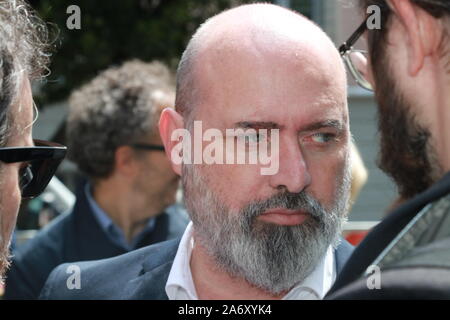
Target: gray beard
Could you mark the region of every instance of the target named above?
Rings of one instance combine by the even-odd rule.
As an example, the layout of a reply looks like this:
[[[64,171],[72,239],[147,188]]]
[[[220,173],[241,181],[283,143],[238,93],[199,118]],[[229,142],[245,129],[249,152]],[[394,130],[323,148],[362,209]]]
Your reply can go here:
[[[10,262],[11,256],[9,252],[9,248],[7,247],[5,248],[3,248],[0,253],[0,284],[3,284],[4,278],[4,276],[10,265]]]
[[[349,197],[350,181],[350,171],[348,166],[336,194],[336,202],[331,210],[325,210],[320,203],[304,191],[296,194],[287,192],[277,194],[266,200],[253,202],[237,212],[227,208],[209,188],[208,184],[192,166],[183,166],[182,182],[185,196],[185,204],[193,222],[196,238],[215,261],[219,270],[227,273],[231,276],[244,279],[251,285],[274,295],[282,294],[303,281],[314,269],[331,244],[335,248],[339,243],[342,227],[346,220],[346,211]],[[278,207],[295,210],[301,209],[306,211],[311,215],[303,224],[295,226],[283,226],[257,221],[257,217],[268,209]]]

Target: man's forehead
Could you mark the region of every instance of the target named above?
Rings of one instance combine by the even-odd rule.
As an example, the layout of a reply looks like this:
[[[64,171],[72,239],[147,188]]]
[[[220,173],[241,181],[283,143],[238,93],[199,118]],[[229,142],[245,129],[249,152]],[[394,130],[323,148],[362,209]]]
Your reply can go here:
[[[253,119],[260,121],[273,121],[275,116],[278,122],[285,122],[293,118],[299,119],[315,117],[320,118],[313,112],[325,114],[322,109],[340,107],[339,118],[345,118],[346,108],[346,81],[345,70],[335,47],[320,30],[308,22],[301,23],[297,21],[289,28],[278,28],[279,24],[275,24],[264,33],[265,26],[255,23],[246,29],[233,24],[225,28],[217,23],[211,28],[208,36],[201,39],[207,39],[198,52],[193,74],[195,81],[198,100],[197,108],[201,117],[210,118],[211,122],[231,124],[240,120]],[[298,31],[292,32],[294,26],[298,27]],[[314,39],[308,33],[316,35]],[[328,118],[324,114],[322,118]]]
[[[208,75],[208,68],[213,70],[212,76],[216,75],[221,76],[222,70],[218,67],[223,66],[226,71],[235,66],[242,68],[255,66],[259,68],[258,63],[271,64],[277,60],[302,65],[302,67],[328,65],[332,68],[341,67],[334,72],[345,72],[338,53],[334,45],[321,29],[305,18],[290,11],[273,6],[261,6],[243,7],[237,10],[232,10],[211,19],[196,35],[195,48],[195,58],[194,69],[197,77],[201,78]]]

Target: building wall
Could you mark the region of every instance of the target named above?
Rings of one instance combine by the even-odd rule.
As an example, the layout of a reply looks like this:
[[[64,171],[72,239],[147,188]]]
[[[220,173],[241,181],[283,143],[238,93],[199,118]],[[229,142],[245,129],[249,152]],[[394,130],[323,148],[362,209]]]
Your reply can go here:
[[[367,183],[362,190],[352,209],[350,220],[376,220],[381,219],[390,205],[396,199],[396,188],[390,179],[377,167],[376,162],[378,151],[378,135],[376,121],[376,105],[373,100],[373,96],[368,94],[358,87],[351,87],[349,90],[349,99],[348,97],[351,130],[356,144],[360,152],[369,174]]]

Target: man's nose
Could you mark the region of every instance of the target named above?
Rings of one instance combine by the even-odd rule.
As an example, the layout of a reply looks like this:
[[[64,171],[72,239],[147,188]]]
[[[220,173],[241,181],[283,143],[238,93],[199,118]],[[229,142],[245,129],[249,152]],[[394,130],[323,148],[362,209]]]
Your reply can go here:
[[[279,168],[278,172],[270,177],[270,184],[272,188],[279,189],[283,188],[293,193],[298,193],[302,191],[311,184],[311,177],[301,149],[298,143],[289,143],[288,145],[284,144],[280,140],[279,161]]]

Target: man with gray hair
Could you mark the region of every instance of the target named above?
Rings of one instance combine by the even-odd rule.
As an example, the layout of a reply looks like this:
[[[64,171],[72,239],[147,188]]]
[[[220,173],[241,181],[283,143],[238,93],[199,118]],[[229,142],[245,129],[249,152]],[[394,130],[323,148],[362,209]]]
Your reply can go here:
[[[33,109],[33,102],[30,81],[41,78],[49,72],[47,66],[49,61],[47,28],[45,24],[23,0],[0,1],[0,288],[3,282],[4,273],[9,265],[9,245],[16,220],[21,198],[34,197],[42,192],[52,177],[60,161],[64,158],[66,148],[51,143],[32,139]]]
[[[159,124],[160,133],[173,170],[181,176],[186,207],[192,220],[180,240],[163,243],[108,260],[79,264],[85,285],[73,292],[66,288],[65,265],[58,268],[50,275],[41,297],[47,299],[215,299],[322,299],[352,250],[350,245],[340,239],[341,226],[345,220],[350,185],[349,150],[350,137],[346,96],[346,73],[336,48],[322,30],[304,17],[286,9],[271,4],[252,4],[231,9],[211,18],[199,28],[189,43],[180,63],[177,76],[176,109],[164,109]],[[253,163],[233,163],[235,157],[244,159],[264,153],[264,148],[271,148],[271,157],[278,162],[273,173],[263,174],[264,161]],[[238,143],[238,154],[234,154],[234,141]],[[221,154],[227,161],[222,163]]]
[[[36,299],[52,269],[65,262],[91,260],[111,257],[125,253],[141,247],[181,236],[188,222],[188,218],[183,208],[174,202],[180,179],[171,170],[160,139],[157,126],[161,110],[174,105],[174,88],[171,74],[167,67],[159,62],[146,63],[136,60],[124,63],[121,67],[112,67],[102,72],[90,82],[74,92],[69,99],[70,108],[67,123],[67,138],[69,149],[69,158],[76,163],[81,171],[87,175],[89,182],[78,192],[76,204],[70,214],[63,215],[18,250],[14,258],[6,286],[5,299]]]

